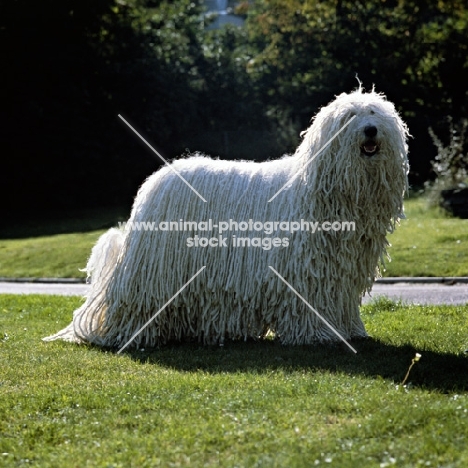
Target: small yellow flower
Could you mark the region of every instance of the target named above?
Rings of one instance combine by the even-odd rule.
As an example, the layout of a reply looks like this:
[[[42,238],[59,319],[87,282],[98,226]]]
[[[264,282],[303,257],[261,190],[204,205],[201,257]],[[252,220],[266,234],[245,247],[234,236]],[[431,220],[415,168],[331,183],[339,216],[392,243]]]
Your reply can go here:
[[[420,360],[421,356],[421,354],[417,353],[416,354],[414,360],[416,362]]]

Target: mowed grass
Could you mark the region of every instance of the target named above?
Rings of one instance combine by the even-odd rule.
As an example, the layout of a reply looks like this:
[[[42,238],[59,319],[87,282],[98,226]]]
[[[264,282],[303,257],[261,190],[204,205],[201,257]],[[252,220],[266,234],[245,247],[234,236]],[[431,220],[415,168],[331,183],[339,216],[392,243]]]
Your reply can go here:
[[[407,200],[405,204],[407,217],[389,238],[392,245],[388,250],[393,261],[386,263],[386,269],[383,276],[468,276],[468,220],[448,217],[437,209],[427,209],[427,204],[424,198],[413,198]],[[13,235],[9,236],[9,231],[0,232],[0,277],[39,277],[84,278],[86,273],[79,271],[85,267],[93,245],[105,230],[92,227],[103,225],[110,227],[125,219],[122,212],[115,211],[103,212],[99,220],[99,213],[94,213],[86,218],[67,220],[69,227],[61,225],[59,231],[64,233],[52,235],[43,235],[36,229],[32,229],[29,237],[23,228],[21,236]]]
[[[43,343],[41,339],[69,323],[73,309],[83,301],[74,297],[2,295],[0,299],[0,466],[75,467],[299,467],[322,466],[353,467],[463,467],[468,466],[468,359],[464,351],[468,346],[467,307],[406,306],[383,299],[363,308],[363,317],[371,339],[353,343],[358,352],[355,356],[345,345],[286,347],[272,341],[227,343],[223,348],[186,344],[170,345],[156,350],[138,350],[118,355],[114,351],[59,342]],[[416,352],[423,356],[412,368],[406,387],[400,385]]]
[[[388,250],[392,261],[386,264],[385,276],[468,276],[468,219],[461,219],[448,216],[441,209],[429,208],[425,198],[420,197],[407,200],[405,204],[405,212],[407,219],[403,220],[394,233],[389,235],[389,240],[392,246]]]
[[[0,239],[0,276],[10,278],[86,278],[86,273],[81,270],[85,267],[92,248],[101,234],[105,233],[104,229],[83,233],[71,233],[21,239]]]
[[[26,219],[4,225],[0,230],[0,277],[21,278],[85,278],[86,274],[80,270],[85,267],[93,246],[101,234],[111,227],[116,226],[119,221],[125,221],[128,216],[129,208],[114,208],[92,209],[73,212],[53,213],[39,217],[32,215]]]

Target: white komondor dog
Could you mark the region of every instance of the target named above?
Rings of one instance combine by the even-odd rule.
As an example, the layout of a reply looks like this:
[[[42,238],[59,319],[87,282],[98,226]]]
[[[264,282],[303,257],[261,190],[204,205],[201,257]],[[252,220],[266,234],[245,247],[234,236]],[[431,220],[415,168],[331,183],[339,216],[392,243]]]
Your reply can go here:
[[[353,93],[340,95],[316,115],[295,154],[267,162],[223,161],[197,155],[176,161],[151,175],[138,192],[126,229],[112,229],[101,237],[93,250],[87,266],[92,286],[85,303],[75,311],[72,323],[59,333],[44,340],[62,339],[111,347],[160,345],[170,340],[195,339],[205,343],[221,343],[226,339],[260,338],[271,330],[283,344],[303,344],[338,341],[337,333],[346,339],[367,336],[359,311],[362,296],[370,290],[386,255],[387,236],[403,216],[403,197],[407,187],[407,128],[392,104],[383,95],[359,89]],[[337,222],[354,222],[354,230],[325,230]],[[158,230],[137,230],[138,222],[154,223]],[[186,221],[200,223],[188,230],[180,230]],[[290,286],[308,302],[320,315],[311,310]],[[315,232],[306,229],[307,222],[316,226]],[[191,284],[175,295],[192,278]],[[208,200],[203,201],[191,187]],[[221,234],[216,226],[225,228]]]

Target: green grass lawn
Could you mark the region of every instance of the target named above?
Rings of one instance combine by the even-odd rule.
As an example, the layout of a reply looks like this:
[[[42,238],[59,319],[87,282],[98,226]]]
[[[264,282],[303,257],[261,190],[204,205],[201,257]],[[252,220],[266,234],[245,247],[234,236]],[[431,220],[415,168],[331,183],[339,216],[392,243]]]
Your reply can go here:
[[[91,251],[92,247],[104,230],[100,230],[83,233],[73,233],[44,236],[33,238],[0,240],[0,276],[24,278],[28,277],[55,278],[85,278],[86,274],[79,270],[84,268]]]
[[[75,467],[303,467],[318,466],[355,467],[468,467],[468,358],[464,351],[468,346],[467,307],[406,306],[382,300],[363,308],[363,317],[371,339],[353,343],[359,352],[356,356],[343,345],[286,347],[273,341],[226,343],[224,348],[199,346],[195,344],[172,345],[154,350],[140,350],[118,355],[109,350],[60,342],[42,343],[41,337],[54,333],[67,324],[81,299],[72,297],[0,295],[0,467]],[[416,352],[423,356],[412,369],[406,387],[400,385]]]
[[[93,246],[101,234],[111,227],[116,226],[118,221],[125,221],[129,215],[129,208],[106,208],[104,209],[86,210],[69,213],[57,213],[39,218],[33,215],[21,222],[11,223],[0,230],[0,277],[34,277],[85,278],[85,273],[79,270],[84,268]]]
[[[405,203],[405,211],[407,219],[402,221],[400,226],[393,234],[389,235],[389,240],[392,245],[389,250],[392,261],[386,265],[384,276],[468,276],[468,219],[461,219],[448,216],[439,209],[427,209],[427,201],[423,198],[412,198]]]
[[[126,220],[122,212],[114,211],[95,212],[82,218],[71,219],[61,224],[57,223],[46,224],[42,230],[33,225],[29,228],[30,236],[24,228],[19,236],[17,231],[0,231],[0,277],[85,277],[85,273],[78,271],[84,267],[93,245],[106,228],[116,224],[118,220]],[[384,276],[468,276],[468,221],[449,217],[434,209],[427,209],[425,200],[421,198],[413,198],[406,202],[407,220],[402,221],[401,226],[389,237],[392,247],[388,250],[393,260],[386,265]],[[53,235],[49,232],[60,232]]]

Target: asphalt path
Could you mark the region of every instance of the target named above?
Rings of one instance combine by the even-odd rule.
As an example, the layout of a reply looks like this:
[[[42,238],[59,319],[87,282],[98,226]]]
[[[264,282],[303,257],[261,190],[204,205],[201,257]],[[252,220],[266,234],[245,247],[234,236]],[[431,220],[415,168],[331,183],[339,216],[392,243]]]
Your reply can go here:
[[[375,283],[370,296],[366,295],[362,303],[367,303],[380,296],[385,296],[391,299],[400,300],[406,303],[423,304],[433,304],[468,305],[468,283],[458,283],[452,284],[431,282],[427,283],[420,282],[416,283],[400,282],[391,284],[385,283]],[[83,296],[87,293],[89,286],[82,283],[75,284],[29,282],[0,282],[0,294],[47,294],[73,296]]]

